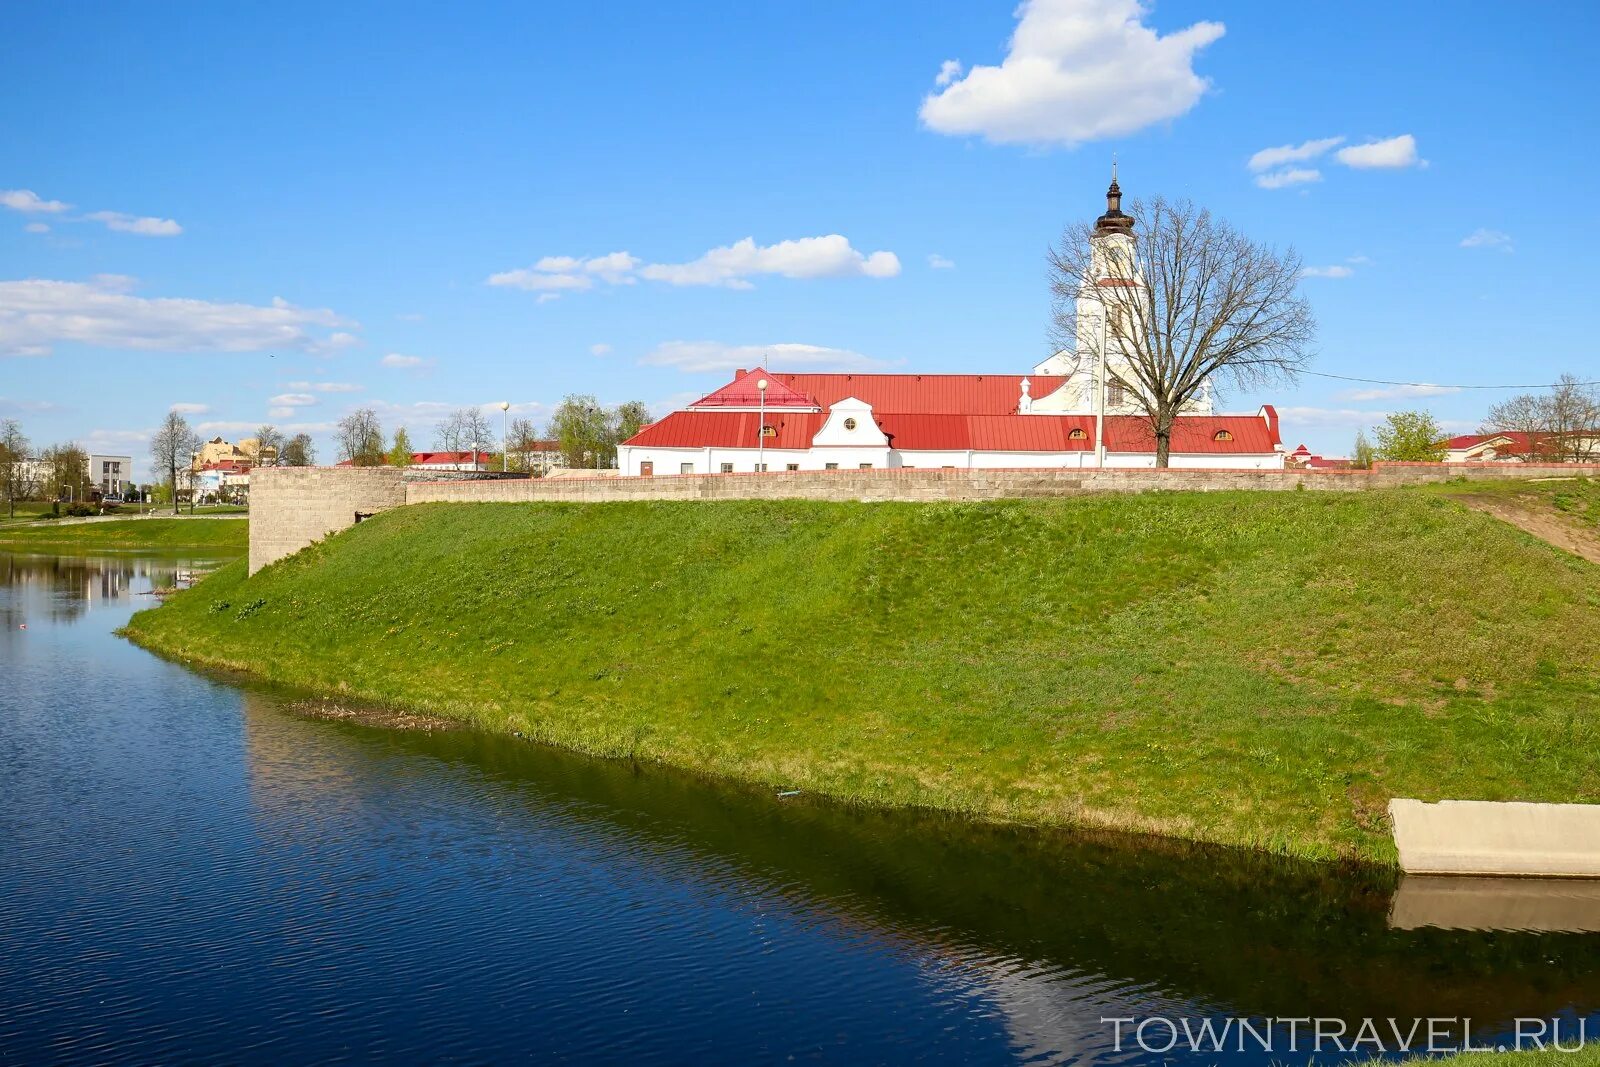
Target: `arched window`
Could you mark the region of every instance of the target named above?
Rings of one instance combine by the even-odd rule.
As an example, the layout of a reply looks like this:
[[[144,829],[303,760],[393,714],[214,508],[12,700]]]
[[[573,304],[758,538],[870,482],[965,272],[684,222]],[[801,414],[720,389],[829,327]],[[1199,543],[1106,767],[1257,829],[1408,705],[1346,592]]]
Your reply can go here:
[[[1223,429],[1215,432],[1212,439],[1217,442],[1228,442],[1233,440],[1233,436],[1230,431]]]
[[[1068,436],[1070,440],[1084,440],[1088,437],[1086,431],[1082,428],[1074,428],[1070,431]]]

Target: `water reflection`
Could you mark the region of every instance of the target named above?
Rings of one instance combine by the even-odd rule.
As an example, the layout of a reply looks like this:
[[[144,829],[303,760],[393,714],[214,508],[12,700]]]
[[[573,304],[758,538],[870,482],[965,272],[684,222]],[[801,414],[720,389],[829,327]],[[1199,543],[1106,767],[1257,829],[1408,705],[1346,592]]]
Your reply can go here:
[[[589,760],[471,731],[423,734],[288,718],[269,695],[250,693],[244,699],[254,794],[264,813],[284,813],[285,797],[317,791],[334,807],[356,802],[372,750],[423,758],[467,773],[492,804],[558,825],[571,840],[608,841],[636,868],[649,867],[735,894],[768,894],[847,938],[912,958],[930,975],[999,1010],[1016,1048],[1047,1059],[1106,1058],[1104,1016],[1131,1015],[1374,1018],[1471,1017],[1484,1033],[1523,1017],[1600,1010],[1600,938],[1578,934],[1414,929],[1389,920],[1398,878],[1389,871],[1280,860],[1248,852],[1116,835],[1060,835],[982,827],[942,817],[852,809],[729,789],[663,770]],[[1533,931],[1573,929],[1540,921],[1530,911],[1501,911],[1499,918]],[[1424,919],[1427,909],[1403,894],[1398,914]],[[1568,904],[1591,908],[1595,896],[1574,890]],[[296,826],[306,816],[298,801],[289,807]]]
[[[104,557],[0,552],[0,617],[7,631],[15,631],[32,615],[40,615],[54,622],[73,622],[100,605],[114,605],[139,595],[148,599],[155,592],[189,584],[194,578],[215,566],[218,561],[166,556],[128,556]]]
[[[774,1060],[1144,1063],[1170,1058],[1113,1053],[1105,1016],[1472,1017],[1480,1037],[1513,1018],[1600,1008],[1600,939],[1582,921],[1523,900],[1485,912],[1483,894],[1398,879],[1387,871],[1300,863],[1174,842],[975,827],[956,819],[849,808],[722,786],[659,769],[596,761],[466,730],[428,734],[301,718],[290,695],[164,663],[111,636],[129,613],[194,565],[174,559],[1,557],[0,613],[30,623],[0,646],[0,1059],[269,1062],[388,1058],[762,1062]],[[117,684],[83,685],[98,670]],[[1527,930],[1444,929],[1510,924]]]

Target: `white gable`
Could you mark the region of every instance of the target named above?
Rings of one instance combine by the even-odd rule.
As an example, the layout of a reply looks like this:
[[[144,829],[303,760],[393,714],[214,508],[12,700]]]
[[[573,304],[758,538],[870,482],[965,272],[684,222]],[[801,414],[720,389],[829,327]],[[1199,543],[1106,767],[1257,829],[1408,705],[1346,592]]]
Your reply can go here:
[[[873,418],[872,406],[854,397],[846,397],[833,405],[824,424],[816,433],[811,444],[815,446],[887,447],[888,439]]]

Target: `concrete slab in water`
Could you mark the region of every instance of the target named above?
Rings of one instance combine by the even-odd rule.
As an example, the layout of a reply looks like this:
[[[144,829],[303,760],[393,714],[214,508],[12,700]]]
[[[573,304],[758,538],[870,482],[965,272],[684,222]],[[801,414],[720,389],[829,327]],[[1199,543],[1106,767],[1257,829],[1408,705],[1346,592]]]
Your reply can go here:
[[[1543,932],[1600,932],[1600,880],[1416,875],[1406,875],[1393,898],[1389,915],[1389,927],[1403,930],[1427,927],[1480,930],[1513,930]]]
[[[1481,875],[1600,878],[1600,805],[1464,801],[1425,802],[1398,798],[1390,801],[1389,810],[1402,869],[1409,874]]]

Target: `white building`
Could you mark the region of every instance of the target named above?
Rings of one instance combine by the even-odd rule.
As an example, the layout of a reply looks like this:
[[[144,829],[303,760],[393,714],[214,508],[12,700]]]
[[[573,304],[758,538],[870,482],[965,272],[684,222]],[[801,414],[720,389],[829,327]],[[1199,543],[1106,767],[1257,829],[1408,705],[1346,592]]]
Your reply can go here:
[[[88,481],[104,495],[122,495],[133,485],[133,462],[131,456],[125,456],[90,454],[87,459],[88,469]]]
[[[1154,467],[1155,435],[1135,396],[1117,381],[1136,381],[1115,338],[1148,292],[1133,271],[1133,219],[1120,211],[1120,191],[1114,178],[1093,239],[1093,282],[1078,295],[1077,351],[1106,355],[1103,375],[1064,352],[1035,365],[1030,375],[902,374],[796,374],[740,369],[730,383],[640,431],[618,447],[618,467],[626,476],[873,468],[1073,468],[1097,466],[1101,439],[1107,467]],[[1285,464],[1276,410],[1266,405],[1252,413],[1215,414],[1209,386],[1180,412],[1172,433],[1169,463],[1174,468],[1282,469]]]

